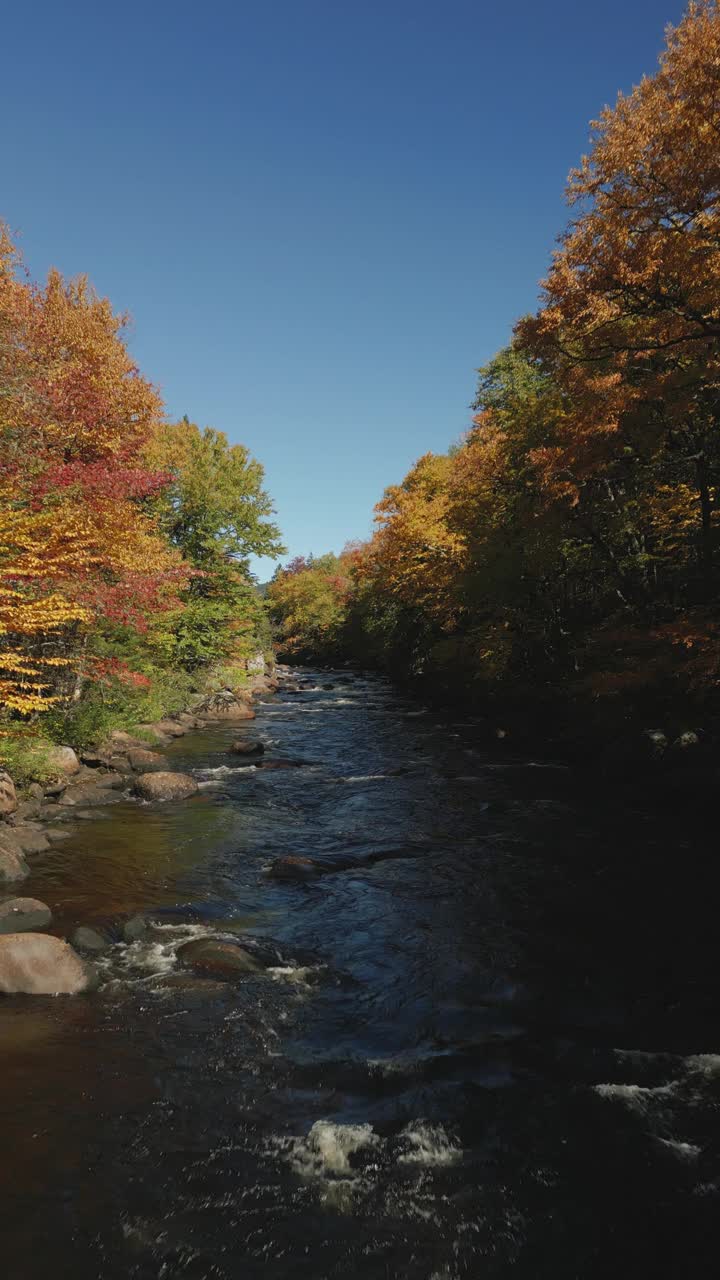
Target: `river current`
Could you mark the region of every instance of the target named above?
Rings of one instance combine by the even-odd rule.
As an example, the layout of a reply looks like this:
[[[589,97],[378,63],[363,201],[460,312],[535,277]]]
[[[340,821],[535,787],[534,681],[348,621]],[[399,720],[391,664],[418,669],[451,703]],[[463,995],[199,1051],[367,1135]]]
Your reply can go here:
[[[715,1276],[720,1232],[720,1008],[718,1003],[717,842],[679,812],[545,758],[530,759],[475,720],[429,710],[376,677],[302,670],[299,689],[261,701],[254,723],[193,733],[168,748],[173,766],[201,780],[200,795],[180,804],[144,805],[124,800],[75,823],[67,840],[37,858],[21,892],[48,901],[60,934],[84,923],[114,929],[138,910],[152,921],[147,938],[110,948],[98,992],[77,998],[9,998],[0,1003],[2,1161],[0,1175],[2,1275],[8,1280],[125,1280],[287,1280],[419,1280]],[[178,945],[204,933],[242,936],[268,967],[234,984],[199,982],[176,964]],[[309,883],[282,883],[267,877],[272,858],[288,854],[322,858],[330,872]],[[237,733],[264,741],[267,754],[254,766],[227,751]]]

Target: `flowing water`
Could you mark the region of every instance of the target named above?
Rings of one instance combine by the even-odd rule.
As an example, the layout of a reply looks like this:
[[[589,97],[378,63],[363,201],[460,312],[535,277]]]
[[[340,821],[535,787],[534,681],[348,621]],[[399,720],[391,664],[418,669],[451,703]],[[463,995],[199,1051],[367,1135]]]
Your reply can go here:
[[[78,998],[11,998],[0,1002],[2,1159],[0,1181],[2,1275],[9,1280],[217,1277],[221,1280],[348,1280],[716,1276],[720,1182],[720,1072],[716,842],[691,829],[689,815],[648,812],[648,804],[554,763],[516,755],[507,741],[488,742],[471,718],[455,722],[403,697],[378,678],[303,672],[301,692],[267,699],[240,732],[267,744],[263,766],[248,765],[226,750],[238,728],[194,733],[170,747],[174,767],[192,771],[203,782],[199,796],[180,804],[144,806],[125,800],[74,826],[68,839],[37,859],[22,891],[48,901],[61,934],[84,922],[114,928],[138,910],[153,921],[148,938],[114,945],[104,960],[101,990]],[[183,940],[209,933],[242,936],[269,967],[237,984],[198,982],[179,968],[174,952]],[[278,883],[265,874],[273,856],[311,854],[337,869],[311,883]]]

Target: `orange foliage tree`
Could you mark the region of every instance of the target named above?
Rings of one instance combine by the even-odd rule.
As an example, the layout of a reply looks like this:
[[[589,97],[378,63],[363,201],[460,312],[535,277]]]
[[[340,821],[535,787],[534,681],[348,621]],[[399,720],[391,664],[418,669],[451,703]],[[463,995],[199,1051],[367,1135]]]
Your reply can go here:
[[[42,289],[20,276],[21,262],[6,230],[0,234],[0,697],[7,708],[23,713],[41,710],[58,695],[58,668],[77,669],[87,627],[101,617],[142,627],[148,614],[165,607],[187,574],[179,555],[170,548],[147,509],[147,500],[165,484],[164,475],[145,466],[141,452],[162,418],[162,404],[157,392],[139,373],[122,338],[125,321],[81,279],[67,283],[54,271]]]

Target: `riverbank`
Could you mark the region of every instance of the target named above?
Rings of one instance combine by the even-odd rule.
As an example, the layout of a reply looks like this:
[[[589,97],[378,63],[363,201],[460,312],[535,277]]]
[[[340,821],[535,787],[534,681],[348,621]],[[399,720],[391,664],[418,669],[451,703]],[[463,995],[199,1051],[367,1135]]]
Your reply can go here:
[[[239,727],[255,719],[254,700],[278,690],[288,679],[283,671],[252,674],[245,687],[234,692],[224,688],[208,695],[190,711],[179,712],[158,722],[137,726],[135,733],[114,729],[106,742],[78,754],[67,745],[55,747],[49,763],[56,773],[47,784],[33,783],[19,796],[9,774],[0,770],[0,889],[9,894],[31,875],[32,859],[71,837],[72,824],[94,818],[98,810],[123,800],[171,802],[187,799],[198,791],[198,784],[190,775],[170,769],[164,749],[190,732],[216,725]],[[45,903],[35,899],[9,896],[0,901],[0,990],[8,994],[75,994],[94,985],[95,974],[64,941],[36,935],[52,923],[52,913]],[[69,940],[83,955],[104,951],[110,942],[79,920]],[[124,925],[125,937],[141,927],[131,922]],[[235,746],[240,753],[247,744],[240,742]],[[20,936],[32,933],[35,941]]]

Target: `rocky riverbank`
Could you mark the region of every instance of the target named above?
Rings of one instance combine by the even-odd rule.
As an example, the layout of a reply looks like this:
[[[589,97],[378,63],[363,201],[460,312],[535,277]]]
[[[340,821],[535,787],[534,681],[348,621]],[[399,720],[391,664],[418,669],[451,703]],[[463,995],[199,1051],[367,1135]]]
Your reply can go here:
[[[12,889],[30,875],[32,859],[69,837],[74,823],[94,818],[99,807],[134,798],[141,802],[178,802],[195,794],[199,785],[192,775],[170,771],[163,749],[187,733],[219,723],[240,725],[255,719],[254,700],[293,683],[290,673],[281,668],[271,674],[255,673],[243,689],[214,692],[190,710],[150,724],[136,726],[135,734],[115,730],[106,742],[79,755],[69,746],[54,747],[51,762],[54,777],[45,785],[31,783],[24,794],[19,794],[9,773],[0,770],[0,895],[0,950],[0,994],[74,994],[94,988],[98,976],[91,960],[111,943],[79,920],[68,941],[45,931],[52,926],[52,913],[44,902],[11,894]],[[136,918],[120,927],[125,940],[145,929],[144,921]],[[262,745],[240,739],[234,746],[239,753],[262,753]]]

